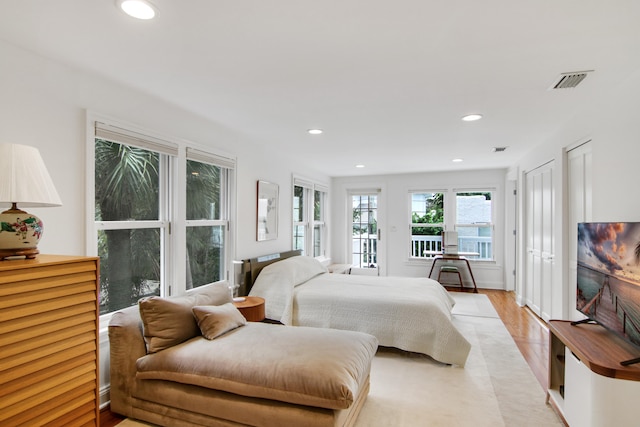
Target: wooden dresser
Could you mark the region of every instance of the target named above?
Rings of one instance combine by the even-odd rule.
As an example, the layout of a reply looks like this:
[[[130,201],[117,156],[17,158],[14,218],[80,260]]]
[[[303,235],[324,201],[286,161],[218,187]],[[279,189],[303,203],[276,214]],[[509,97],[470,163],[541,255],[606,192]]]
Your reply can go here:
[[[0,426],[7,426],[95,426],[99,425],[98,344],[98,297],[99,258],[49,255],[38,255],[34,260],[0,260]]]

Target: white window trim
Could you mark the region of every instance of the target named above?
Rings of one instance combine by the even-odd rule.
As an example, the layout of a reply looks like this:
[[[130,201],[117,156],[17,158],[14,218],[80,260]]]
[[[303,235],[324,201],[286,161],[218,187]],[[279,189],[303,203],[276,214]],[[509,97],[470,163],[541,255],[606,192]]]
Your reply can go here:
[[[170,228],[186,230],[189,225],[225,225],[225,273],[223,281],[233,276],[233,261],[235,257],[236,216],[237,212],[236,187],[237,159],[232,155],[223,151],[202,146],[187,140],[167,136],[122,120],[91,111],[86,111],[86,150],[85,154],[86,176],[85,212],[87,216],[85,242],[85,253],[89,256],[97,256],[97,230],[102,229],[110,229],[119,228],[111,222],[95,222],[95,137],[106,136],[111,132],[118,132],[121,142],[170,155],[170,167],[176,171],[167,177],[173,182],[161,182],[161,197],[169,197],[168,208],[171,212],[161,212],[161,218],[157,221],[125,221],[118,225],[129,225],[133,228],[159,228],[168,233]],[[226,220],[205,221],[212,224],[186,220],[186,191],[178,190],[184,187],[187,159],[209,163],[229,169],[227,186],[229,190]],[[162,268],[163,282],[170,285],[171,294],[179,294],[187,292],[185,288],[186,262],[175,262]],[[165,249],[166,259],[186,259],[186,236],[184,232],[171,232],[167,239],[169,247]],[[106,333],[107,327],[113,313],[108,313],[100,316],[100,333]],[[166,293],[169,289],[161,289],[161,294]],[[166,188],[172,189],[172,194]],[[174,220],[169,221],[166,216]]]
[[[305,188],[305,201],[304,206],[303,221],[297,221],[293,217],[292,224],[292,237],[291,244],[293,248],[293,228],[297,226],[303,226],[305,231],[304,253],[311,256],[314,252],[313,239],[316,225],[320,225],[322,230],[322,237],[321,242],[323,254],[314,258],[323,261],[330,259],[328,239],[329,239],[329,227],[328,212],[330,212],[328,204],[330,199],[329,185],[298,175],[292,175],[291,198],[292,203],[295,196],[295,186]],[[325,194],[323,202],[323,211],[322,215],[325,221],[315,221],[314,214],[315,191],[319,191]]]
[[[498,190],[494,187],[475,187],[467,188],[464,187],[460,188],[452,188],[454,212],[453,222],[455,230],[466,227],[485,228],[489,228],[491,233],[492,253],[492,258],[490,259],[485,258],[479,259],[470,258],[469,260],[480,263],[482,262],[487,263],[496,261],[496,242],[495,227],[496,215],[495,208],[496,210],[495,201]],[[487,223],[466,224],[462,223],[457,223],[457,204],[456,199],[457,193],[491,193],[492,202],[491,205],[491,222]]]
[[[449,230],[446,224],[449,224],[447,214],[447,202],[449,198],[449,190],[445,189],[410,189],[408,192],[408,217],[409,227],[408,229],[409,233],[407,246],[407,257],[409,261],[421,261],[425,259],[432,259],[434,255],[427,257],[414,257],[411,252],[413,228],[425,227],[424,224],[413,223],[412,218],[413,209],[412,202],[412,198],[413,194],[428,194],[443,193],[443,206],[444,214],[442,223],[427,224],[426,226],[437,227],[441,227],[445,231]]]
[[[412,222],[412,204],[411,195],[418,193],[443,193],[444,200],[443,201],[444,214],[442,226],[444,231],[456,231],[458,226],[472,226],[469,224],[457,224],[456,219],[457,215],[456,198],[456,193],[477,192],[492,192],[492,201],[494,201],[498,195],[498,189],[492,186],[485,187],[454,187],[443,189],[426,189],[422,188],[414,189],[408,189],[408,217],[409,223],[407,241],[406,245],[407,251],[407,261],[414,262],[425,258],[413,257],[411,253],[411,231],[414,226]],[[495,203],[492,202],[491,209],[492,222],[489,224],[474,224],[473,227],[491,227],[493,251],[493,259],[479,259],[469,258],[469,262],[486,263],[496,263],[496,246],[497,242],[495,233],[496,209]],[[439,226],[435,223],[434,226]]]

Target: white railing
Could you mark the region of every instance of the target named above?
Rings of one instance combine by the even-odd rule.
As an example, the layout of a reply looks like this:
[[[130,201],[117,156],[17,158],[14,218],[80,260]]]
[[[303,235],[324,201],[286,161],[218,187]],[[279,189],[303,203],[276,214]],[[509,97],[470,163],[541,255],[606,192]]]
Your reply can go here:
[[[491,237],[469,236],[459,236],[458,241],[458,248],[459,252],[474,252],[480,255],[472,259],[493,259]],[[424,254],[425,251],[442,251],[441,244],[442,240],[441,236],[429,236],[413,235],[411,245],[411,257],[426,258],[433,256]]]

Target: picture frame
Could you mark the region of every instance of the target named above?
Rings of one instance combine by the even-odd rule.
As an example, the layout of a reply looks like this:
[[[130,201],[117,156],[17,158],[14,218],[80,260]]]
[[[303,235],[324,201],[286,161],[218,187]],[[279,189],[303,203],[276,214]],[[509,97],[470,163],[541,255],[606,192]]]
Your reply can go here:
[[[277,239],[278,233],[278,209],[279,187],[277,184],[266,181],[259,180],[257,183],[257,226],[256,241],[264,241]]]

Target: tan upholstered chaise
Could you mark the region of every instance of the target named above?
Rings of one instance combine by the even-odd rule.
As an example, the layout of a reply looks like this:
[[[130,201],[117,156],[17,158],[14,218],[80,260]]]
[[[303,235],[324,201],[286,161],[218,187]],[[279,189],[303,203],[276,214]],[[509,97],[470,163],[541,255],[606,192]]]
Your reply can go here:
[[[323,426],[352,426],[368,393],[371,362],[377,349],[377,338],[364,333],[248,322],[211,340],[201,336],[197,326],[178,327],[181,322],[189,322],[188,314],[193,305],[221,305],[229,301],[225,285],[214,285],[194,291],[190,296],[164,299],[155,298],[114,314],[109,326],[111,385],[111,410],[122,415],[165,426]],[[185,340],[190,328],[197,334]]]

